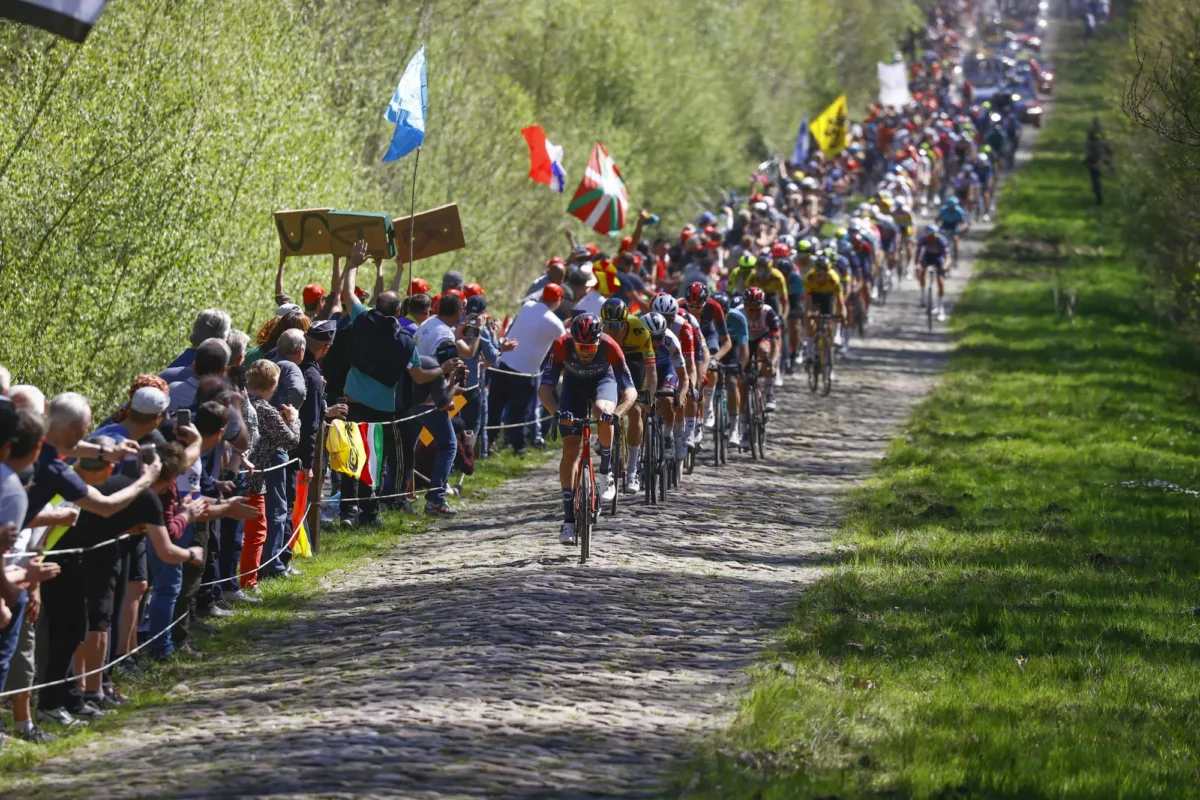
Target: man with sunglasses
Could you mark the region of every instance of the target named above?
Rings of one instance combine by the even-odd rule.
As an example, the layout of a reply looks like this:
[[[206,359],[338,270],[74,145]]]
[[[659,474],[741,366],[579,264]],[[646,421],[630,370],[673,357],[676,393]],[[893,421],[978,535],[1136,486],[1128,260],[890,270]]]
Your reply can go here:
[[[717,365],[732,348],[732,342],[726,322],[726,315],[722,306],[710,296],[708,286],[699,280],[688,285],[685,295],[685,304],[689,313],[699,321],[701,333],[706,343],[710,356],[708,366],[711,371],[716,371]],[[705,375],[700,376],[704,385],[704,427],[710,429],[716,425],[711,400],[716,380]]]
[[[599,318],[586,312],[574,318],[569,331],[555,342],[545,363],[538,392],[539,399],[548,412],[558,418],[563,447],[559,471],[564,509],[564,522],[559,535],[560,544],[571,545],[576,544],[575,495],[576,468],[581,444],[582,426],[574,422],[575,417],[587,416],[589,403],[598,422],[600,466],[599,490],[602,501],[611,501],[617,492],[611,466],[613,424],[636,403],[637,392],[620,344],[602,331]],[[561,374],[563,378],[561,397],[556,400],[554,390]]]
[[[639,393],[639,401],[629,409],[627,440],[627,486],[629,493],[636,494],[641,490],[638,470],[645,415],[648,405],[648,390],[658,384],[655,354],[651,335],[644,322],[636,316],[630,316],[625,301],[615,296],[608,299],[601,308],[601,320],[605,332],[621,345],[635,387]]]

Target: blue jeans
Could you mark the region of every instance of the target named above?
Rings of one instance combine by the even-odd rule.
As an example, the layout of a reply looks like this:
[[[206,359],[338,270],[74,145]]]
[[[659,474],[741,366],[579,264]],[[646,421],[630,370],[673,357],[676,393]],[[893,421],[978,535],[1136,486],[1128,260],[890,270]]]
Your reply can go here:
[[[264,486],[267,533],[262,556],[262,562],[266,562],[280,552],[289,543],[291,531],[286,486],[288,469],[279,469],[264,475]],[[259,578],[275,576],[285,572],[286,566],[277,558],[259,572]],[[267,466],[273,467],[286,463],[288,457],[284,451],[276,451],[275,456]]]
[[[454,428],[448,413],[444,411],[435,411],[426,418],[426,426],[434,437],[437,450],[430,479],[430,487],[426,495],[427,503],[438,505],[444,504],[449,477],[457,451],[457,439]]]
[[[28,590],[21,590],[17,606],[10,609],[12,615],[12,619],[8,626],[0,631],[0,689],[6,685],[8,674],[12,660],[18,648],[24,613],[28,603]]]
[[[147,547],[147,554],[151,585],[150,594],[147,603],[147,615],[149,623],[148,636],[152,638],[167,628],[174,620],[175,607],[182,590],[183,578],[183,564],[167,564],[160,559],[153,547]],[[151,657],[164,658],[171,656],[175,651],[171,632],[168,632],[147,647]],[[180,539],[174,543],[185,548],[191,545],[195,532],[195,525],[189,525]]]

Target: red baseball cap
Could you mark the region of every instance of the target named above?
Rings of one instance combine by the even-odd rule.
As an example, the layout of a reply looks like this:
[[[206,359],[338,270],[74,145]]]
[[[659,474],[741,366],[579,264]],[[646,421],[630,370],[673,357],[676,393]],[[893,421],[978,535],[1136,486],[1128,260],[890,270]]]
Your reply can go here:
[[[303,287],[302,294],[303,303],[307,306],[312,306],[319,302],[326,294],[326,289],[320,284],[314,283]]]
[[[553,283],[549,283],[544,286],[541,299],[545,302],[554,302],[562,299],[563,295],[563,289],[559,284]]]
[[[483,287],[476,283],[468,283],[463,288],[463,293],[467,299],[476,296],[481,296],[485,294]]]
[[[597,256],[600,252],[599,248],[595,244],[589,243],[585,247],[585,248],[591,256]]]
[[[559,256],[553,256],[549,261],[547,265],[548,267],[556,264],[561,265],[565,265],[565,262],[563,258]]]
[[[426,280],[419,278],[415,278],[411,280],[409,294],[411,295],[427,293],[430,291],[430,285]]]
[[[634,244],[632,236],[626,236],[621,240],[620,245],[619,252],[624,253],[633,249]]]

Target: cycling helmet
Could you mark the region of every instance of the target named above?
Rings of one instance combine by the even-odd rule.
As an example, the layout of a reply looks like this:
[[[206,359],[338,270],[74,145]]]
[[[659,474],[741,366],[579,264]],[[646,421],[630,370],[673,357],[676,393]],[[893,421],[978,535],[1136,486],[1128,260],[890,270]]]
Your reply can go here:
[[[757,262],[757,258],[752,254],[747,252],[740,257],[738,263],[740,267],[747,268],[751,268],[755,266]]]
[[[790,258],[781,258],[775,261],[776,268],[785,275],[793,271],[794,265]]]
[[[981,149],[981,154],[991,154],[992,150],[991,146],[987,144],[984,144]]]
[[[805,178],[801,181],[801,188],[810,191],[815,191],[818,187],[818,183],[815,178],[810,176]]]
[[[744,294],[737,292],[734,293],[729,296],[730,308],[737,309],[744,307]]]
[[[594,314],[584,313],[575,317],[571,324],[571,336],[577,344],[596,344],[600,341],[601,331],[600,321]]]
[[[935,224],[931,224],[926,226],[925,231],[926,235],[936,235],[938,232],[938,228]]]
[[[665,293],[661,293],[653,299],[651,306],[652,311],[659,313],[669,320],[673,320],[678,313],[678,304],[676,299]]]
[[[628,307],[624,300],[615,296],[607,299],[603,304],[600,310],[600,317],[603,323],[622,323],[628,318]]]
[[[765,295],[761,287],[752,286],[748,288],[745,293],[745,305],[750,308],[755,308],[762,307],[765,301]]]
[[[816,256],[813,261],[814,268],[819,271],[821,270],[828,269],[831,264],[831,262],[828,256],[822,253]]]
[[[853,247],[849,239],[838,239],[837,250],[839,254],[847,254],[852,253]]]
[[[790,256],[791,248],[787,245],[781,242],[777,242],[771,246],[770,255],[772,259],[786,258]]]
[[[795,236],[788,234],[784,234],[778,237],[780,242],[790,248],[794,248],[796,245],[796,240]]]
[[[799,242],[797,246],[798,256],[805,256],[810,255],[813,249],[811,242],[807,238]]]
[[[729,296],[722,292],[717,292],[712,295],[712,298],[720,305],[723,310],[727,312],[730,307],[730,300]]]
[[[664,336],[668,327],[667,321],[662,314],[652,311],[644,314],[641,318],[643,322],[646,326],[652,338],[660,338]]]
[[[686,304],[690,306],[699,306],[705,304],[709,296],[709,291],[707,286],[701,281],[695,281],[688,286],[686,291],[685,300]]]

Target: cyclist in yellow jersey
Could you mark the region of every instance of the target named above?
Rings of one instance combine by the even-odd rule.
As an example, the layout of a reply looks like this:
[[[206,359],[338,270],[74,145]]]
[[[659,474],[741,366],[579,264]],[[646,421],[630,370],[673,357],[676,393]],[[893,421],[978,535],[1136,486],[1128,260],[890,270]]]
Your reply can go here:
[[[645,323],[639,318],[628,313],[628,307],[622,299],[614,296],[605,301],[600,310],[601,322],[605,332],[621,345],[635,387],[639,393],[639,400],[627,412],[628,428],[626,436],[627,464],[627,488],[630,493],[641,492],[640,477],[637,470],[643,438],[643,427],[649,401],[649,392],[658,385],[655,353],[650,332]]]
[[[757,287],[762,289],[766,297],[767,304],[774,308],[781,318],[786,319],[789,311],[789,302],[786,278],[782,272],[766,259],[758,259],[753,274],[746,280],[745,288]]]
[[[813,357],[815,349],[814,338],[816,333],[818,318],[822,316],[837,316],[844,319],[844,290],[841,279],[835,266],[827,256],[822,254],[813,258],[813,266],[804,278],[805,301],[807,314],[804,342],[806,360]],[[840,342],[839,319],[834,325],[834,343]]]
[[[892,217],[899,230],[900,240],[900,247],[901,269],[903,273],[912,259],[915,224],[913,211],[906,202],[901,201],[893,210]]]

